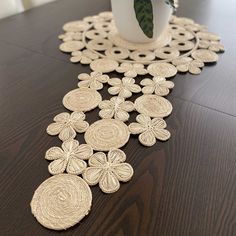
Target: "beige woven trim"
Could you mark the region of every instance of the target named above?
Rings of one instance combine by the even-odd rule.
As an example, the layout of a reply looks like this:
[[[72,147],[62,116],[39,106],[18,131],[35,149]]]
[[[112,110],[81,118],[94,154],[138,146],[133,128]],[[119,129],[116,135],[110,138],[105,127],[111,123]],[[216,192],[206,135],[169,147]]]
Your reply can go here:
[[[102,100],[102,98],[100,94],[95,90],[88,88],[78,88],[80,89],[75,89],[69,92],[64,96],[63,101],[63,105],[68,109],[72,111],[83,112],[84,112],[92,110],[98,106],[98,105]]]
[[[31,202],[31,207],[32,213],[36,218],[40,224],[47,228],[55,230],[64,230],[68,228],[73,226],[83,219],[89,212],[92,204],[92,194],[90,189],[86,182],[81,178],[75,175],[61,174],[52,177],[46,180],[39,186],[35,192]]]
[[[94,150],[99,151],[108,151],[112,148],[119,148],[123,146],[128,142],[130,135],[130,133],[126,124],[119,120],[113,119],[103,119],[98,121],[97,121],[90,126],[87,130],[84,136],[86,143],[90,145]]]

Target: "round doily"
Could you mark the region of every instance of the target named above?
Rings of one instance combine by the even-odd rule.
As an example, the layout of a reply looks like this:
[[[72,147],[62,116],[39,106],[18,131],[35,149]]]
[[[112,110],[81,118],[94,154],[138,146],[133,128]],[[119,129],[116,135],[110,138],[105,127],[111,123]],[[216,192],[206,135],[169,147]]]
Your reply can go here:
[[[45,181],[39,186],[35,192],[31,202],[31,209],[33,214],[36,218],[40,224],[47,228],[57,230],[63,230],[73,226],[83,219],[89,212],[92,204],[92,194],[90,189],[87,183],[81,178],[75,175],[65,174],[59,174],[61,175],[56,175],[50,178]]]
[[[82,111],[84,112],[89,111],[97,107],[98,105],[102,100],[102,98],[100,94],[95,90],[88,88],[81,88],[70,91],[66,94],[63,99],[63,105],[68,109],[72,111],[76,111],[80,112]]]
[[[123,146],[128,142],[130,135],[127,125],[122,122],[122,121],[114,119],[105,119],[97,121],[90,126],[87,130],[84,137],[87,144],[91,145],[91,146],[94,150],[101,151],[108,151],[112,148],[119,148]]]
[[[170,102],[166,99],[157,95],[144,95],[136,99],[135,104],[135,108],[139,113],[144,114],[151,117],[161,118],[166,117],[171,114],[172,110],[172,106]]]
[[[178,71],[183,72],[188,71],[193,74],[199,74],[203,66],[196,69],[189,66],[189,70],[183,70],[181,65],[176,66],[175,62],[182,58],[197,59],[197,61],[205,64],[218,61],[217,53],[225,51],[223,45],[219,43],[220,37],[212,33],[207,31],[206,27],[201,25],[197,24],[191,19],[172,16],[168,29],[154,42],[142,44],[129,42],[121,38],[118,33],[114,23],[113,17],[111,12],[106,12],[109,16],[109,18],[99,15],[86,18],[82,21],[76,21],[65,24],[63,28],[66,32],[64,35],[60,35],[60,39],[64,41],[59,47],[63,52],[72,53],[71,61],[75,63],[80,61],[87,62],[90,66],[92,70],[106,73],[115,71],[119,65],[118,63],[139,63],[147,66],[154,63],[161,63],[162,68],[156,71],[161,72],[169,70],[169,73],[159,73],[158,76],[173,77]],[[77,59],[73,56],[79,52],[82,56],[84,53],[83,61],[81,58]],[[77,34],[81,32],[81,38],[68,34]],[[153,74],[151,69],[150,75]],[[169,67],[172,63],[173,67]]]

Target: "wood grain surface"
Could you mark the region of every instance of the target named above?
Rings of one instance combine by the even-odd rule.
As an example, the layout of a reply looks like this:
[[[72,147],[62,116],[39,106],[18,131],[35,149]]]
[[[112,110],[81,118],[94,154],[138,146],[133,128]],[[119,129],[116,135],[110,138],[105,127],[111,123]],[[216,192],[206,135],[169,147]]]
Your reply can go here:
[[[46,150],[52,146],[60,145],[59,139],[47,135],[45,129],[55,115],[65,110],[61,102],[65,93],[77,86],[77,74],[90,71],[88,66],[74,65],[69,62],[69,57],[58,50],[59,41],[56,37],[61,31],[63,23],[110,9],[109,0],[60,0],[0,21],[0,193],[0,236],[46,236],[57,235],[112,236],[236,236],[236,69],[235,65],[236,53],[236,36],[235,27],[236,5],[235,1],[181,0],[178,15],[190,17],[199,23],[208,25],[211,30],[221,35],[227,51],[221,56],[218,63],[209,67],[205,67],[201,75],[195,76],[188,74],[177,75],[174,79],[175,87],[169,98],[174,107],[173,114],[167,118],[168,127],[173,137],[167,142],[159,142],[151,148],[141,146],[136,137],[132,137],[124,149],[127,155],[127,161],[134,167],[135,173],[131,182],[122,185],[117,193],[109,195],[103,194],[98,187],[92,187],[93,205],[91,213],[78,225],[66,231],[56,232],[43,228],[32,216],[29,204],[36,187],[50,176],[47,170],[48,163],[44,158]],[[89,124],[98,119],[98,109],[87,114]],[[78,139],[83,143],[83,137],[79,134]],[[132,121],[136,114],[132,113]],[[102,96],[107,97],[107,91]]]

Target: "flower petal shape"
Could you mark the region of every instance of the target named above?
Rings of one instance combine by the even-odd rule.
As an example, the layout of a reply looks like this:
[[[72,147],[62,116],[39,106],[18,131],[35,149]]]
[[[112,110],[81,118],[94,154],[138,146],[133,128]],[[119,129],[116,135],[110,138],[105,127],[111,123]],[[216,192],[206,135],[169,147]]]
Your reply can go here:
[[[123,163],[113,166],[113,171],[117,177],[119,181],[125,182],[129,181],[132,177],[134,172],[132,166],[126,163]]]
[[[89,165],[93,167],[101,167],[106,164],[107,161],[106,156],[103,152],[98,152],[94,154],[90,157],[89,161]]]
[[[159,129],[161,128],[154,127],[153,130],[154,136],[155,134],[156,139],[158,139],[162,141],[165,141],[169,139],[171,135],[169,131],[164,129]]]
[[[82,173],[86,168],[87,166],[86,162],[77,158],[73,157],[71,157],[68,162],[67,167],[66,169],[67,173],[71,174],[75,174],[78,175]]]
[[[61,174],[65,171],[67,164],[67,160],[65,158],[62,158],[55,160],[49,164],[48,169],[50,173],[50,174],[54,175]]]
[[[154,84],[153,80],[149,79],[150,78],[146,78],[144,79],[139,83],[143,86],[153,86]]]
[[[123,121],[123,122],[128,121],[129,117],[129,116],[128,112],[125,111],[121,109],[118,109],[115,113],[115,117],[114,115],[115,119],[117,119]]]
[[[122,150],[118,149],[111,149],[108,153],[107,159],[108,157],[108,162],[114,164],[118,164],[124,162],[126,160],[126,156],[124,152]]]
[[[158,118],[154,118],[153,120],[152,118],[151,124],[152,122],[152,126],[157,128],[162,129],[166,128],[166,126],[167,126],[165,121],[163,120],[165,119]]]
[[[90,82],[90,87],[91,89],[100,90],[103,88],[103,84],[100,82],[96,80],[94,80]]]
[[[145,146],[153,146],[156,142],[156,138],[153,133],[152,131],[148,130],[144,132],[139,135],[139,139],[140,143],[141,143]]]
[[[82,120],[86,119],[85,118],[85,114],[82,112],[74,112],[72,113],[71,114],[70,119],[75,122]]]
[[[81,81],[78,83],[78,87],[83,88],[89,88],[90,86],[90,81],[88,80],[84,80],[86,81]]]
[[[111,109],[113,106],[112,102],[108,100],[104,100],[99,103],[99,108],[102,109]]]
[[[55,116],[53,120],[56,122],[61,123],[66,123],[69,118],[70,118],[70,114],[66,112],[62,112],[64,113],[61,113]]]
[[[91,157],[93,154],[93,150],[91,146],[87,144],[82,144],[81,146],[80,144],[74,152],[74,155],[78,158],[84,160],[88,160],[90,156]]]
[[[118,179],[115,174],[110,171],[108,171],[104,172],[104,173],[99,181],[99,186],[103,192],[107,193],[111,193],[115,192],[120,188],[120,184],[118,180]]]
[[[120,94],[121,88],[117,86],[114,87],[110,87],[108,90],[109,94],[113,95],[117,95],[119,92]]]
[[[84,180],[90,185],[94,185],[98,184],[101,177],[104,171],[103,172],[103,168],[97,167],[90,167],[86,168],[82,174]]]
[[[104,119],[109,119],[113,117],[114,115],[114,109],[103,109],[99,112],[99,116]]]
[[[64,124],[60,123],[54,123],[50,124],[47,128],[47,130],[46,130],[49,135],[58,135],[62,130],[64,126]]]
[[[142,90],[143,94],[152,94],[155,90],[154,86],[145,86],[147,87],[143,87]]]
[[[141,124],[146,126],[148,123],[151,123],[151,118],[148,116],[144,114],[141,114],[136,117],[137,122]]]
[[[90,80],[90,75],[86,73],[81,73],[78,77],[78,79],[83,81],[86,80]]]
[[[131,78],[137,77],[138,74],[137,73],[134,69],[132,69],[127,71],[123,74],[127,77],[133,77]]]
[[[123,87],[120,89],[119,96],[120,96],[124,98],[128,98],[132,96],[132,92],[127,89]],[[115,88],[114,86],[113,88]]]
[[[74,129],[70,126],[67,126],[63,128],[59,134],[59,139],[63,141],[64,141],[75,138],[76,137],[76,133]]]
[[[124,102],[120,104],[120,108],[127,112],[132,112],[134,109],[134,103],[130,101],[124,101]]]
[[[65,152],[71,152],[73,150],[77,150],[77,149],[79,146],[79,142],[76,140],[68,140],[64,142],[63,141],[62,148]]]
[[[117,86],[121,85],[121,80],[118,78],[111,78],[108,82],[109,85],[113,86]]]
[[[80,120],[82,121],[75,122],[73,123],[73,127],[76,131],[76,132],[80,133],[84,133],[87,129],[89,126],[88,122],[84,121]]]
[[[54,160],[58,159],[63,158],[64,154],[63,150],[61,148],[57,147],[53,147],[48,150],[47,151],[45,155],[45,159],[50,160]]]
[[[129,125],[129,129],[132,134],[138,134],[142,133],[146,131],[146,127],[144,125],[137,123],[132,123]]]
[[[129,90],[133,93],[137,93],[141,92],[141,87],[139,85],[135,84],[132,84],[128,86]]]

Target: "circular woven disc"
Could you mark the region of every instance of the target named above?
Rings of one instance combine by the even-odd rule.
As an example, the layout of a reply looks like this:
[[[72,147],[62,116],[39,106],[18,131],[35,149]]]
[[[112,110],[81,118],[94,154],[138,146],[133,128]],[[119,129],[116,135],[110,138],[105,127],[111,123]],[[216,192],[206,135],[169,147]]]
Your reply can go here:
[[[84,112],[89,111],[97,107],[98,105],[102,100],[102,98],[100,94],[95,90],[88,88],[78,88],[80,89],[75,89],[69,92],[64,96],[63,101],[63,105],[68,109],[72,111],[76,111],[80,112],[82,111]]]
[[[172,77],[177,74],[177,70],[176,67],[169,63],[161,63],[157,62],[159,63],[154,63],[149,65],[148,68],[147,67],[149,73],[154,76],[158,76],[165,77],[165,78]]]
[[[114,71],[119,65],[117,61],[110,59],[98,59],[94,61],[90,64],[90,68],[93,70],[97,72],[106,73]]]
[[[123,121],[112,119],[103,119],[98,121],[97,121],[90,126],[87,130],[84,136],[86,143],[92,146],[93,149],[99,151],[108,151],[112,148],[119,148],[123,146],[128,142],[130,134],[127,125],[122,122]]]
[[[69,42],[65,42],[60,45],[60,50],[64,52],[70,52],[77,51],[83,48],[84,48],[84,44],[82,42],[78,41],[67,41]]]
[[[143,95],[135,100],[135,107],[138,112],[142,114],[149,115],[147,116],[158,118],[162,118],[167,116],[171,114],[172,110],[172,106],[170,102],[166,99],[157,95]]]
[[[192,53],[192,57],[195,59],[199,60],[205,63],[210,63],[215,62],[217,61],[219,57],[218,56],[215,52],[205,49],[201,49],[197,50]]]
[[[57,175],[50,178],[45,181],[39,186],[35,192],[31,202],[31,207],[32,213],[36,218],[40,224],[47,228],[57,230],[61,230],[66,229],[73,226],[83,219],[89,212],[92,204],[92,194],[90,189],[87,183],[81,178],[75,175],[65,174]]]

